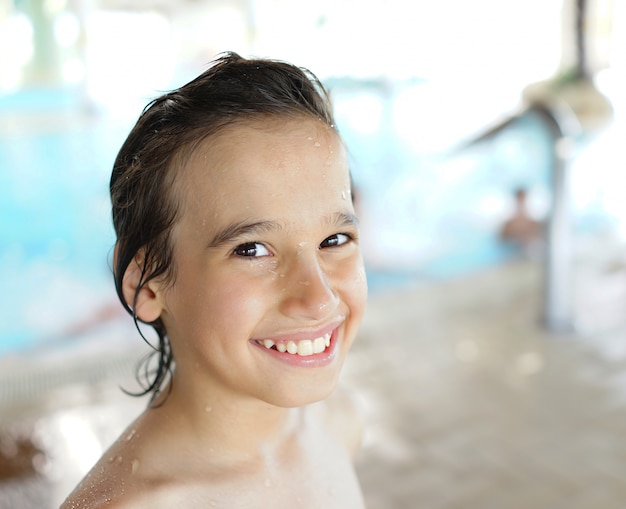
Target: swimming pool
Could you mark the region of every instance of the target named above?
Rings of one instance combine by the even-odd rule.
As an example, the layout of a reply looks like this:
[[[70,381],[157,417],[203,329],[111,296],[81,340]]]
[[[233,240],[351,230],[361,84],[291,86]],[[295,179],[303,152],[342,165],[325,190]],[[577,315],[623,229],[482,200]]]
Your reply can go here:
[[[124,136],[120,128],[77,113],[77,106],[68,93],[45,91],[32,91],[1,100],[0,175],[0,279],[3,289],[0,308],[0,353],[23,348],[56,338],[75,320],[109,298],[111,294],[107,256],[113,242],[106,192],[111,155]]]

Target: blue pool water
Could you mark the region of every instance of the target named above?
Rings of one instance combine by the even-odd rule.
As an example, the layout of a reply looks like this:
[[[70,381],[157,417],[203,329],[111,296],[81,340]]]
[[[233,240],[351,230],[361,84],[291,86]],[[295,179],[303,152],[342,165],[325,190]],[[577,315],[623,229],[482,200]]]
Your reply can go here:
[[[110,219],[108,184],[112,162],[134,118],[116,122],[103,116],[84,114],[74,94],[62,91],[31,91],[0,99],[0,283],[0,354],[58,341],[76,323],[115,300],[108,260],[114,240]],[[351,124],[349,110],[340,106],[353,98],[339,88],[335,90],[338,123],[351,152],[353,170],[367,240],[364,251],[372,291],[417,280],[429,280],[452,276],[500,262],[512,254],[495,239],[496,220],[488,203],[502,201],[516,185],[546,189],[548,167],[546,134],[530,119],[496,142],[445,158],[426,153],[393,135],[393,126],[383,122],[366,132]]]

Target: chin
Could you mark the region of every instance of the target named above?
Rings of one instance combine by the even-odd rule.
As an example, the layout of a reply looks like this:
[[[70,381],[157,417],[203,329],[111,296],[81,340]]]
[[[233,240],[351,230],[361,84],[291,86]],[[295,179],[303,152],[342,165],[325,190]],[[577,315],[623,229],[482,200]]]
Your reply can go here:
[[[265,399],[268,403],[278,407],[287,408],[295,408],[304,406],[319,402],[328,398],[334,391],[338,383],[334,379],[332,383],[300,384],[296,391],[296,386],[292,386],[288,388],[280,394],[276,394],[271,398]]]

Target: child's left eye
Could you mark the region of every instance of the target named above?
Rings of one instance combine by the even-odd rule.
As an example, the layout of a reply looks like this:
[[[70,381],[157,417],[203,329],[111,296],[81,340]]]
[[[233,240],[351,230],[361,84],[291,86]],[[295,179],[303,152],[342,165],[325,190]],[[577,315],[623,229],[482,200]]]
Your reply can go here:
[[[351,236],[347,234],[339,233],[340,234],[335,234],[328,237],[320,244],[320,248],[335,247],[345,244],[351,240]]]
[[[257,257],[270,256],[271,254],[267,248],[261,243],[255,242],[250,242],[238,246],[233,250],[233,254],[243,257]]]

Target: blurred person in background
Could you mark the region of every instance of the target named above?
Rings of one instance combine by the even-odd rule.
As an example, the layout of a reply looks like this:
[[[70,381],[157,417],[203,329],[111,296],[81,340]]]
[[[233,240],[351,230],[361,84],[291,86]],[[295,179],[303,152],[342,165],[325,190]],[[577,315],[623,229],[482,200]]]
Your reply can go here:
[[[513,195],[514,199],[514,207],[512,215],[502,224],[499,234],[500,239],[507,244],[527,255],[536,255],[542,243],[544,228],[543,222],[533,219],[529,214],[527,204],[527,200],[528,194],[526,189],[522,187],[518,187],[514,191]]]

